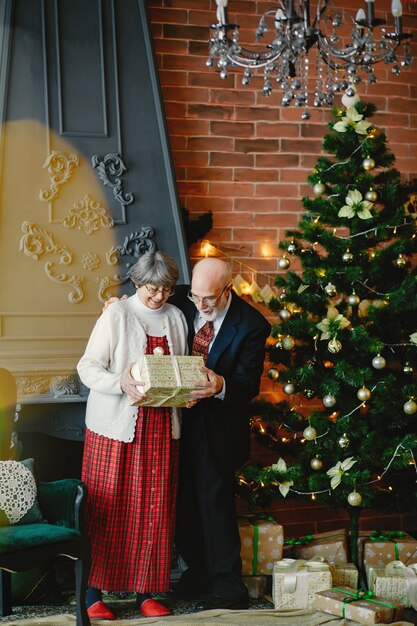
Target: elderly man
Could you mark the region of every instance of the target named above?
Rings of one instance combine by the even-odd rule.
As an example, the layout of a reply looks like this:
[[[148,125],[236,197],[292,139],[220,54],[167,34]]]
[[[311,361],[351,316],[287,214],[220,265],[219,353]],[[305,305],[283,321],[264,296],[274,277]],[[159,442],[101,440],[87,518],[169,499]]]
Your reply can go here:
[[[180,476],[177,512],[176,545],[188,567],[178,583],[176,593],[201,595],[202,599],[195,607],[196,611],[219,608],[238,609],[248,608],[248,592],[242,580],[239,536],[235,503],[235,470],[250,457],[249,409],[251,400],[258,394],[265,353],[265,343],[270,331],[270,325],[258,311],[232,292],[231,269],[228,263],[218,258],[206,258],[196,264],[193,271],[191,288],[186,299],[178,295],[172,302],[181,308],[187,320],[189,330],[188,339],[191,354],[202,354],[206,361],[208,381],[203,389],[193,392],[196,403],[192,408],[183,410],[183,421],[180,454]]]

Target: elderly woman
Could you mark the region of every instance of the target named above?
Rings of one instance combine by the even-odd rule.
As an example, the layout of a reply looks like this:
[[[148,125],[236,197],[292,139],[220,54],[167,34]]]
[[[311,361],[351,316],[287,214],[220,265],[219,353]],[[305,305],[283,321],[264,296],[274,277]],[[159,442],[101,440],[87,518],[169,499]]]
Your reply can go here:
[[[92,565],[87,594],[87,607],[90,618],[114,620],[115,616],[102,600],[101,590],[136,592],[138,607],[145,616],[169,615],[169,609],[150,597],[150,593],[169,591],[177,482],[178,447],[180,426],[177,409],[131,406],[130,398],[136,401],[144,397],[137,382],[130,376],[130,366],[144,354],[158,353],[184,355],[187,349],[187,328],[185,319],[180,310],[166,302],[180,274],[173,259],[159,252],[144,254],[128,273],[136,288],[135,295],[115,303],[106,309],[96,323],[77,369],[82,381],[90,390],[86,413],[86,429],[82,477],[88,488],[86,518],[92,553]]]

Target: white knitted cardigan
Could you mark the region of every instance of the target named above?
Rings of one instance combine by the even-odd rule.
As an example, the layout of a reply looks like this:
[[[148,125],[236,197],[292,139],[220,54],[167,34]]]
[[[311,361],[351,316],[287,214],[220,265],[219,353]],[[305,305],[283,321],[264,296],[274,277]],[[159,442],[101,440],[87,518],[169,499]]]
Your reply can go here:
[[[141,306],[136,294],[126,300],[122,300],[111,305],[102,314],[97,321],[89,339],[85,352],[78,364],[77,368],[81,381],[90,389],[86,412],[86,425],[91,431],[109,438],[129,443],[134,437],[138,408],[130,405],[129,399],[120,388],[121,375],[128,365],[139,360],[146,350],[146,327],[140,318]],[[166,303],[160,311],[162,332],[167,338],[170,354],[183,355],[187,353],[187,326],[185,318],[178,308]],[[176,409],[171,409],[172,419],[172,437],[178,439],[180,435],[180,412]]]

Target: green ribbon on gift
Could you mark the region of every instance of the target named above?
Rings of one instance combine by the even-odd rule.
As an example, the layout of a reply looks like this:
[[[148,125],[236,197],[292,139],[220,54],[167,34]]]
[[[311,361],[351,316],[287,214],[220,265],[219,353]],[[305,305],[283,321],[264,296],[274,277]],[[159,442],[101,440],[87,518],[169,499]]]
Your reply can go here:
[[[398,547],[397,540],[405,537],[406,533],[402,531],[384,531],[374,530],[371,535],[368,536],[368,540],[375,542],[391,542],[394,544],[395,556],[395,560],[400,560]]]
[[[252,575],[257,575],[258,550],[259,536],[259,530],[258,521],[268,521],[277,522],[273,517],[266,514],[256,514],[254,515],[243,515],[239,516],[240,519],[244,519],[248,521],[252,524],[253,528],[253,540],[252,563]]]
[[[345,618],[346,605],[360,600],[365,600],[369,602],[388,607],[393,609],[392,621],[394,621],[396,612],[396,606],[390,603],[379,600],[374,599],[374,595],[371,591],[359,590],[355,593],[349,592],[345,589],[336,588],[332,588],[332,590],[337,591],[349,597],[345,597],[342,601],[343,605],[341,618]]]
[[[336,534],[331,534],[324,537],[316,537],[311,534],[299,537],[295,539],[288,539],[284,541],[284,546],[292,546],[291,554],[295,547],[300,545],[301,546],[305,546],[315,541],[325,540],[336,537],[342,537],[345,535],[342,533],[334,533]]]

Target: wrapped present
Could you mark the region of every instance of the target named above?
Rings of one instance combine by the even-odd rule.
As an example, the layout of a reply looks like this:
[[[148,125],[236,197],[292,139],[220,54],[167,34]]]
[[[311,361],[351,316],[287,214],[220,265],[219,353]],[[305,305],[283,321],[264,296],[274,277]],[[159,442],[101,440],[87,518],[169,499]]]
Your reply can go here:
[[[284,540],[283,535],[283,527],[275,521],[272,517],[259,515],[261,516],[253,516],[243,517],[239,519],[239,529],[241,545],[242,571],[243,575],[259,575],[272,574],[274,563],[282,558],[282,552]]]
[[[355,621],[365,625],[380,624],[387,624],[400,619],[403,612],[403,605],[389,601],[384,598],[374,596],[372,592],[360,591],[356,591],[347,587],[334,587],[334,588],[318,592],[315,596],[312,607],[322,611],[337,616]]]
[[[330,570],[332,574],[333,586],[338,587],[342,586],[347,587],[354,589],[358,589],[358,579],[359,573],[357,567],[352,563],[334,563],[330,565]]]
[[[284,554],[298,559],[304,559],[308,560],[313,558],[322,557],[329,563],[348,563],[348,555],[347,534],[345,529],[341,529],[333,531],[320,533],[313,535],[307,535],[294,539],[286,540],[284,546]]]
[[[393,560],[400,561],[407,565],[417,562],[417,540],[406,533],[402,531],[374,531],[365,538],[360,537],[360,541],[363,542],[363,565],[365,570],[370,566],[377,568],[382,568]]]
[[[275,609],[291,608],[303,609],[312,607],[314,597],[316,592],[329,588],[332,584],[332,576],[328,565],[322,561],[308,561],[285,558],[275,564],[273,571],[272,591],[274,606]]]
[[[259,575],[257,576],[243,576],[243,581],[248,590],[249,598],[252,599],[257,599],[261,598],[264,594],[266,590],[267,582],[267,575]]]
[[[144,355],[141,360],[131,366],[131,374],[134,379],[145,383],[138,388],[146,394],[146,399],[131,404],[135,405],[156,407],[165,406],[183,407],[191,399],[190,392],[199,388],[199,383],[207,380],[206,376],[199,368],[204,365],[204,359],[200,356],[148,355]]]
[[[366,571],[369,589],[376,595],[384,597],[391,601],[400,603],[407,607],[411,607],[417,610],[417,563],[407,566],[400,561],[394,561],[381,568],[375,568],[368,565]]]

